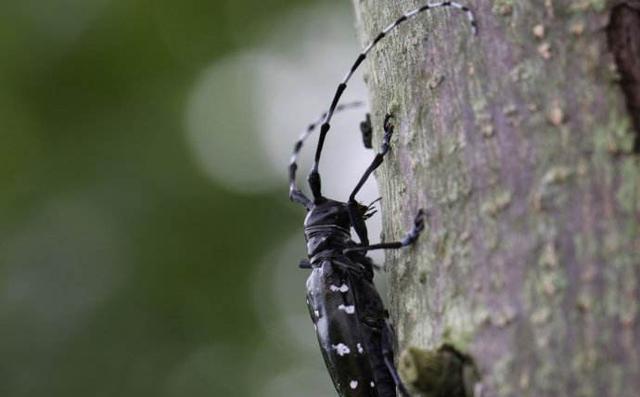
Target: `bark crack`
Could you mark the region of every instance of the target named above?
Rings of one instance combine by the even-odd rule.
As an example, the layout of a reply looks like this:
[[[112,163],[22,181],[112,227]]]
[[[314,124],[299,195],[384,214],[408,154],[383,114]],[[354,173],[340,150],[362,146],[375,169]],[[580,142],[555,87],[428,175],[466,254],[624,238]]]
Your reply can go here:
[[[626,98],[627,107],[631,115],[636,134],[634,144],[634,153],[640,153],[640,9],[627,4],[620,4],[612,9],[609,25],[607,31],[609,47],[614,56],[618,71],[620,75],[620,84]]]

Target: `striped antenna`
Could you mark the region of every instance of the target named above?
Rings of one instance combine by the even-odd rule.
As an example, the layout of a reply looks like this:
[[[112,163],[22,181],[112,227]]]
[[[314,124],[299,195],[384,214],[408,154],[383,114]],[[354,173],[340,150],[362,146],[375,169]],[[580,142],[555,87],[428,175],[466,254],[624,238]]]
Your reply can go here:
[[[451,7],[464,11],[471,26],[472,32],[475,35],[477,31],[476,21],[474,15],[468,7],[453,1],[446,1],[435,3],[427,4],[406,13],[382,30],[374,39],[359,55],[349,71],[338,86],[328,111],[325,115],[323,122],[320,128],[320,134],[314,160],[313,166],[308,178],[310,187],[313,193],[315,203],[322,200],[319,171],[319,162],[324,142],[326,135],[330,128],[330,122],[334,113],[337,109],[339,100],[347,86],[347,83],[368,54],[376,44],[403,22],[425,11],[437,8]]]
[[[315,122],[309,124],[305,130],[300,135],[294,146],[293,152],[290,159],[289,170],[289,196],[292,201],[299,203],[307,207],[311,202],[298,187],[296,181],[297,161],[304,142],[318,126],[324,121],[327,116],[328,112],[324,112]],[[364,102],[358,101],[340,105],[336,107],[335,112],[339,112],[360,107],[364,105]]]

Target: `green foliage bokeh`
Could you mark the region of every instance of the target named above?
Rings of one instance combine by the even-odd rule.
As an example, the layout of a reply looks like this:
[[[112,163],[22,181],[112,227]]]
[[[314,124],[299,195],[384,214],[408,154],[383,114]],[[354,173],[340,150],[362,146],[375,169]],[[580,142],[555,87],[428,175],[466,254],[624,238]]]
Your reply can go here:
[[[254,269],[270,249],[299,226],[300,212],[286,201],[286,175],[280,190],[245,196],[215,185],[198,170],[186,146],[183,130],[185,101],[196,76],[208,63],[253,41],[268,28],[272,18],[301,0],[222,1],[66,0],[6,2],[0,10],[0,219],[0,396],[249,396],[243,368],[265,332],[256,319]],[[206,360],[210,355],[219,359],[201,374],[175,368],[186,360]],[[223,346],[203,352],[203,356],[188,357],[197,346]]]

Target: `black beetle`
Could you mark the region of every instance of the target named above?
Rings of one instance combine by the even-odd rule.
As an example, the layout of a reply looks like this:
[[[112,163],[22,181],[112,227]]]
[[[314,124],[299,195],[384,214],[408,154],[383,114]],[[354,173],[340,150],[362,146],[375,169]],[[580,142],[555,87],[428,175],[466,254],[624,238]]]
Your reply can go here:
[[[370,175],[382,162],[385,155],[390,150],[390,139],[393,132],[392,115],[385,115],[383,127],[385,133],[381,148],[353,190],[346,203],[323,197],[318,167],[323,145],[332,117],[335,112],[358,104],[338,105],[339,100],[347,85],[348,81],[373,47],[392,30],[406,20],[426,10],[442,7],[454,7],[465,12],[475,34],[476,26],[474,16],[467,7],[455,2],[447,2],[428,4],[406,13],[379,33],[371,43],[364,49],[338,87],[328,111],[322,116],[319,139],[313,166],[307,181],[314,198],[308,198],[296,185],[297,157],[305,140],[314,130],[319,123],[311,124],[295,144],[289,168],[289,196],[291,200],[304,206],[307,211],[304,227],[308,258],[300,262],[300,267],[312,270],[307,282],[307,303],[320,345],[323,357],[338,394],[343,397],[396,397],[396,386],[404,397],[408,395],[399,378],[393,362],[393,333],[382,300],[373,283],[374,265],[365,252],[376,249],[396,249],[410,245],[415,242],[424,227],[424,214],[421,209],[416,214],[412,228],[401,241],[370,245],[365,221],[375,212],[371,205],[367,206],[357,202],[355,197]],[[370,139],[371,127],[367,119],[361,126],[366,146]],[[360,240],[357,244],[351,238],[352,227]]]

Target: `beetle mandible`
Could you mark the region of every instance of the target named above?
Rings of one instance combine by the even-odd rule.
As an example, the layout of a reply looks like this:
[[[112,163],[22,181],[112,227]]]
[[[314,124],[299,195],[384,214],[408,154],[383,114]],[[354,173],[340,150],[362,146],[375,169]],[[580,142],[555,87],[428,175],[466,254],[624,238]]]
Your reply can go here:
[[[424,211],[418,210],[411,229],[401,241],[370,244],[365,221],[374,214],[373,203],[367,206],[357,202],[356,196],[371,174],[379,167],[390,148],[390,141],[394,128],[391,115],[385,115],[383,126],[384,133],[381,148],[356,185],[345,203],[322,196],[319,163],[323,145],[334,113],[360,104],[338,105],[348,81],[376,44],[403,22],[424,11],[442,7],[458,8],[466,14],[475,35],[476,29],[475,19],[469,8],[456,2],[446,1],[438,3],[427,4],[406,13],[382,30],[360,54],[338,87],[327,112],[323,114],[320,122],[311,124],[296,142],[289,167],[289,196],[291,200],[304,206],[307,211],[304,227],[308,258],[300,262],[300,267],[312,270],[307,282],[307,303],[327,368],[340,397],[396,397],[396,386],[403,396],[408,396],[393,363],[393,333],[382,300],[373,283],[374,264],[366,254],[368,250],[401,248],[414,244],[424,227]],[[297,158],[305,140],[321,122],[320,133],[313,165],[307,180],[313,197],[308,197],[296,186]],[[359,239],[359,243],[352,241],[350,233],[352,227]],[[363,133],[371,128],[367,123],[362,123]]]

